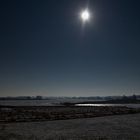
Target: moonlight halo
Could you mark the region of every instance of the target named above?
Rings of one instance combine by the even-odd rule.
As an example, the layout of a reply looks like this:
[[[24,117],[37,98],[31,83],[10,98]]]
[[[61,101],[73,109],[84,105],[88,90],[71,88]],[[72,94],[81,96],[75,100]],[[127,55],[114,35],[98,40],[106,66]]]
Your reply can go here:
[[[87,10],[83,10],[80,15],[81,18],[83,22],[89,21],[90,19],[90,14],[89,10],[85,9]]]

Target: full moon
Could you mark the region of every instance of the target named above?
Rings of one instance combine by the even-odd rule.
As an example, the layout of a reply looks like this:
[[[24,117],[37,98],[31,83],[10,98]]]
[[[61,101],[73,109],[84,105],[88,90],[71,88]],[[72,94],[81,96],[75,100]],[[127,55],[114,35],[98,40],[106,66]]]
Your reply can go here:
[[[85,10],[81,12],[81,18],[84,22],[89,20],[90,18],[90,14],[88,10]]]

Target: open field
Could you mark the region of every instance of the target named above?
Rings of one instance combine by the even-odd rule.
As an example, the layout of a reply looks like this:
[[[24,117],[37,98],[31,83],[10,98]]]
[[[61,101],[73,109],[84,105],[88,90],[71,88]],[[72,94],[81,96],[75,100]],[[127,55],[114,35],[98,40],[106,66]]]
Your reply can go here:
[[[38,122],[34,122],[14,123],[1,123],[0,126],[0,140],[140,140],[140,114],[130,114],[128,115],[124,115],[110,116],[91,118],[81,119],[61,120],[54,121]]]
[[[0,122],[22,122],[41,121],[60,120],[74,119],[81,118],[89,118],[106,116],[115,115],[129,114],[140,113],[140,108],[131,108],[120,106],[0,106]]]
[[[4,106],[0,105],[0,140],[140,140],[140,132],[139,134],[140,126],[140,108],[131,108],[123,106]]]

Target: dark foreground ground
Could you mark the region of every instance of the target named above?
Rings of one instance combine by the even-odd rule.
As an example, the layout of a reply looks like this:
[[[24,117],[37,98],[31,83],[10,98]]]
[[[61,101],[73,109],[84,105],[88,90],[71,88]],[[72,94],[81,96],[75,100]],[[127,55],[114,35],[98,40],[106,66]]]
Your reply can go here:
[[[0,106],[0,123],[5,123],[10,122],[8,123],[19,122],[28,122],[45,121],[64,120],[71,119],[86,118],[90,118],[106,116],[115,115],[131,114],[140,113],[140,109],[138,108],[133,108],[114,106],[115,107],[109,106],[90,106],[92,107],[85,106],[81,107],[83,106]]]
[[[0,123],[0,140],[140,140],[140,115],[139,113],[137,114],[122,115],[108,116],[91,118],[64,120],[49,121],[41,122],[28,122],[8,123]]]
[[[131,108],[120,106],[89,106],[91,107],[85,106],[29,106],[0,106],[0,140],[140,140],[140,108]]]

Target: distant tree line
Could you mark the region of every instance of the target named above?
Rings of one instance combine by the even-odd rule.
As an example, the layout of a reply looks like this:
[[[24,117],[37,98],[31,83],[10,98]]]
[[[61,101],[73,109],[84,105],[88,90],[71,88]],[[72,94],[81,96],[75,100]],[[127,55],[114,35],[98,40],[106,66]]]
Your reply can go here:
[[[76,99],[89,100],[104,101],[117,100],[121,100],[125,101],[132,100],[130,101],[134,100],[132,101],[140,100],[140,95],[136,95],[134,94],[130,96],[122,95],[124,96],[103,96],[105,97],[98,96],[82,97],[50,97],[38,96],[40,95],[36,96],[25,96],[9,97],[0,97],[0,100],[42,100],[57,99]]]

